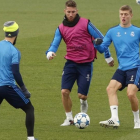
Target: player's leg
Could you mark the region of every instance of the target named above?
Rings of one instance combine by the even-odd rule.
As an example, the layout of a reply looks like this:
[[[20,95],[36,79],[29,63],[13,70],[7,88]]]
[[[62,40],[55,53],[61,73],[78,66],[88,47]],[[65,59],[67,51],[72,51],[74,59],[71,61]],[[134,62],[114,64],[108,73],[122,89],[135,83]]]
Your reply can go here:
[[[100,125],[103,126],[107,127],[108,126],[116,127],[120,126],[120,124],[118,114],[118,103],[117,90],[120,90],[124,88],[125,82],[125,75],[124,77],[125,73],[123,71],[119,70],[117,70],[113,76],[112,79],[106,89],[107,91],[109,102],[111,113],[111,118],[108,120],[99,122]]]
[[[66,119],[65,119],[63,124],[60,125],[62,126],[67,126],[73,124],[72,106],[72,102],[70,97],[70,93],[74,83],[76,79],[76,76],[75,63],[70,61],[67,61],[63,70],[62,81],[61,85],[61,89],[62,101],[64,109],[65,109]]]
[[[63,89],[61,90],[62,96],[62,100],[63,106],[65,110],[66,118],[63,124],[60,125],[62,126],[67,126],[73,124],[73,120],[72,109],[72,103],[69,93],[70,95],[70,91],[67,89]]]
[[[134,129],[138,129],[139,128],[140,130],[140,126],[139,111],[139,102],[137,96],[136,97],[137,92],[140,88],[139,81],[140,83],[140,79],[139,72],[140,74],[140,69],[133,69],[127,72],[127,85],[128,83],[127,94],[128,98],[131,104],[132,111],[134,116]]]
[[[34,135],[34,109],[31,103],[30,104],[30,100],[25,98],[25,97],[21,90],[16,86],[4,86],[5,98],[8,103],[14,107],[18,109],[19,108],[21,108],[26,114],[25,124],[27,129],[27,138],[28,136],[27,140],[35,140]]]
[[[129,84],[127,90],[127,95],[129,100],[131,104],[132,111],[134,116],[134,129],[140,128],[139,111],[139,107],[138,106],[139,104],[138,99],[136,95],[136,94],[138,90],[137,86],[133,84]]]
[[[3,100],[4,99],[0,97],[0,107],[1,105],[1,104]]]
[[[4,98],[4,91],[2,90],[4,90],[2,85],[1,87],[0,85],[0,105],[1,105]]]
[[[93,68],[93,64],[92,62],[90,63],[78,64],[77,68],[78,72],[77,82],[78,88],[78,96],[80,100],[80,105],[81,103],[80,107],[80,111],[86,113],[87,113],[88,107],[87,99],[87,95],[89,90],[90,84],[92,78]]]
[[[0,107],[2,102],[3,101],[3,97],[0,96]]]
[[[66,89],[62,89],[61,91],[62,95],[62,100],[63,106],[66,112],[71,112],[72,104],[72,102],[70,96],[70,90]]]
[[[88,109],[88,107],[87,96],[83,95],[80,93],[78,93],[78,98],[79,96],[81,106],[80,107],[80,111],[84,113],[87,113]]]
[[[111,117],[110,119],[105,121],[101,121],[99,124],[102,126],[106,126],[105,127],[109,126],[113,126],[113,127],[121,125],[119,124],[118,109],[118,105],[117,90],[121,87],[121,83],[119,83],[119,82],[115,80],[111,80],[107,88],[107,91],[109,102],[111,113]]]
[[[32,104],[31,103],[30,101],[29,103],[28,103],[22,107],[21,108],[26,114],[25,124],[26,126],[28,139],[26,140],[32,140],[33,139],[34,140],[34,108]]]

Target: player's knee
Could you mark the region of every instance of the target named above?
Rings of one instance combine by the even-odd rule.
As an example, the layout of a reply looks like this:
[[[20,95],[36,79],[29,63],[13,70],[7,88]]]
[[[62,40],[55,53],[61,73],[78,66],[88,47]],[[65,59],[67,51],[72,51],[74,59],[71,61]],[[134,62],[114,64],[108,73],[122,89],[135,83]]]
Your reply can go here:
[[[25,113],[30,112],[34,113],[34,108],[32,104],[31,103],[30,101],[29,103],[25,105],[25,106],[21,108]]]
[[[69,96],[70,92],[68,89],[62,89],[61,92],[62,96]]]
[[[86,100],[87,98],[87,96],[80,94],[78,94],[79,99]]]
[[[108,85],[106,88],[107,94],[110,90],[110,87]]]
[[[135,98],[136,94],[134,93],[130,93],[132,92],[127,91],[127,96],[129,99],[130,100],[134,98]]]
[[[107,86],[106,90],[108,95],[112,94],[113,92],[114,94],[115,89],[113,87]]]
[[[30,111],[34,112],[34,108],[32,104],[31,104],[29,108]]]

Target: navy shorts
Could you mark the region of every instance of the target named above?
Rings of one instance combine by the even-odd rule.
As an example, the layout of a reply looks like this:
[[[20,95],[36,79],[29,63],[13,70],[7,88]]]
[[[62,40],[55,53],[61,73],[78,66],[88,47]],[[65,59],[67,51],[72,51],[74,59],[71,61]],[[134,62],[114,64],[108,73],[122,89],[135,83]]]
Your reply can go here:
[[[11,105],[16,108],[20,108],[24,106],[25,105],[30,102],[30,100],[25,98],[24,94],[22,92],[19,88],[19,87],[15,85],[16,86],[0,86],[0,105],[2,102],[4,98],[10,105]]]
[[[117,69],[112,78],[113,79],[121,83],[122,84],[122,88],[118,90],[123,90],[124,88],[128,86],[128,84],[135,84],[138,88],[140,91],[140,68],[133,68],[135,69],[131,69],[129,70],[123,71],[119,69]]]
[[[76,63],[72,61],[68,60],[67,61],[65,64],[62,75],[61,89],[67,89],[71,91],[72,88],[75,82],[76,81],[77,81],[78,89],[78,93],[80,93],[86,96],[87,96],[91,80],[92,76],[93,68],[93,62],[83,63]]]

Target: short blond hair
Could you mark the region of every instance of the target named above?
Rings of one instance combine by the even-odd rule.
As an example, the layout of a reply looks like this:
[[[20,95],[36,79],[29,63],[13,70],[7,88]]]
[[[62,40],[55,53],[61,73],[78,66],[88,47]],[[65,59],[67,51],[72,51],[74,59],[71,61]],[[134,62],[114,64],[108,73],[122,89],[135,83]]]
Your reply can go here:
[[[132,15],[132,8],[128,5],[124,5],[119,9],[122,11],[126,11],[126,10],[130,12]]]

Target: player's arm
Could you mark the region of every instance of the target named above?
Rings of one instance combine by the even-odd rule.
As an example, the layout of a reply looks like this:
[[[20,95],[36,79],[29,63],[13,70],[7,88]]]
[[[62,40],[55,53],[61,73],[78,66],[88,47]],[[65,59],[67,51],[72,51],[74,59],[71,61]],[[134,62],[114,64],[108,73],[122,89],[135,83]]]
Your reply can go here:
[[[107,51],[109,46],[110,46],[110,45],[112,41],[110,34],[109,30],[101,42],[99,38],[98,40],[98,38],[94,40],[94,45],[97,50],[101,53],[104,53],[105,58],[106,62],[110,65],[108,66],[114,66],[114,61],[112,57],[111,56],[110,52]],[[97,43],[100,42],[102,43]]]
[[[93,36],[95,41],[94,42],[94,46],[96,49],[96,45],[99,45],[103,42],[104,35],[103,37],[103,35],[90,21],[88,25],[88,30],[91,35]],[[111,54],[110,51],[108,47],[103,48],[101,47],[100,47],[97,49],[100,53],[104,53],[104,56],[106,61],[110,66],[114,66],[114,62],[112,56],[111,58]],[[96,41],[96,44],[95,43]]]
[[[19,70],[19,64],[12,64],[12,71],[14,78],[16,82],[20,87],[26,98],[30,98],[31,94],[30,93],[27,89],[23,82],[22,77]]]
[[[46,56],[48,60],[54,59],[52,58],[55,56],[57,55],[55,54],[58,49],[59,46],[62,39],[62,36],[58,27],[55,32],[55,33],[52,43],[51,43],[49,48],[46,52]]]
[[[100,38],[96,38],[94,41],[94,47],[101,53],[107,52],[106,51],[110,45],[112,41],[110,35],[108,31],[107,33],[104,38],[103,38],[101,43],[97,43],[100,42],[101,39]]]
[[[99,38],[103,39],[104,37],[102,33],[89,21],[88,26],[88,30],[89,34],[93,36],[94,39]]]

